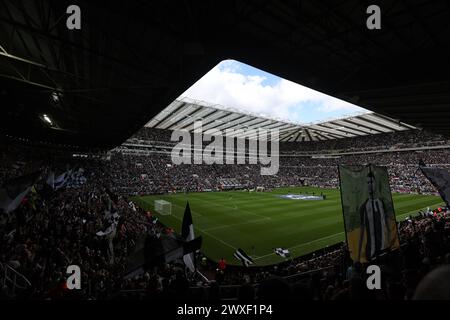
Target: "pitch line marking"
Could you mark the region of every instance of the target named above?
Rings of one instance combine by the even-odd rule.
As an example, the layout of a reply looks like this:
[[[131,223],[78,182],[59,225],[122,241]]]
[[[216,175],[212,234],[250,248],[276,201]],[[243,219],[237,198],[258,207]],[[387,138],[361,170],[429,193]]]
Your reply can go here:
[[[230,244],[214,236],[208,232],[204,230],[197,227],[194,227],[194,228],[203,233],[227,246],[235,250],[237,250],[237,248]],[[170,215],[174,217],[178,220],[181,221],[183,219],[174,214]],[[175,204],[175,206],[182,208],[181,206]],[[191,209],[192,213],[193,212],[195,211]]]
[[[341,234],[345,232],[339,232],[322,238],[316,239],[312,241],[304,243],[287,248],[287,249],[291,249],[303,246],[329,238],[330,238]],[[230,244],[212,235],[208,232],[204,230],[197,227],[195,227],[196,229],[205,234],[216,240],[229,247],[235,250],[237,250],[237,248]],[[416,213],[421,210],[425,209],[429,206],[419,209],[412,210],[410,211],[397,216],[395,217],[402,217],[411,213],[416,212]],[[261,256],[254,258],[254,260],[258,260],[275,254],[273,251],[272,253]],[[170,215],[174,217],[178,220],[182,222],[182,218],[179,217],[174,214]],[[174,205],[178,207],[183,208],[183,207],[174,203]],[[269,219],[271,218],[269,217],[265,217],[265,219]],[[435,205],[429,205],[431,206],[438,205],[440,204],[433,204]],[[203,216],[198,213],[196,213],[197,215],[201,216]],[[190,210],[194,213],[196,211],[192,210]],[[205,201],[207,200],[202,200]],[[256,220],[252,221],[253,222]]]
[[[191,214],[192,212],[193,216],[202,217],[204,216],[202,215],[196,211],[191,209]],[[183,211],[183,213],[185,209],[186,208],[181,205],[174,203],[176,202],[170,202],[175,206],[181,208]]]

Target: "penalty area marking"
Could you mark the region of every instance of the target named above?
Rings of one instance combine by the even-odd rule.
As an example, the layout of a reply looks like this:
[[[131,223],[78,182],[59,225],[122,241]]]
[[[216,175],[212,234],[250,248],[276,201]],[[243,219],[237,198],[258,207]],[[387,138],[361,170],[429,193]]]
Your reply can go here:
[[[271,218],[266,216],[259,215],[255,213],[248,211],[244,209],[240,208],[235,205],[236,206],[232,209],[236,209],[242,212],[244,212],[250,215],[256,216],[262,218],[268,219],[271,220]],[[231,207],[224,205],[223,205],[219,203],[211,203],[210,201],[199,198],[196,198],[196,200],[200,200],[201,201],[206,202],[210,205],[212,205],[218,207],[218,206],[223,207],[228,209],[232,208]]]

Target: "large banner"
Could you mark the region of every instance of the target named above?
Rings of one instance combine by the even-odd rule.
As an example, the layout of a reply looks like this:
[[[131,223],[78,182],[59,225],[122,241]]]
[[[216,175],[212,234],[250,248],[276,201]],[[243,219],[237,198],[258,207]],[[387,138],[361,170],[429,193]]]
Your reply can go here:
[[[351,259],[355,262],[367,263],[381,253],[399,248],[399,243],[397,227],[390,189],[388,173],[385,167],[380,167],[372,165],[362,166],[351,166],[341,165],[339,168],[343,214],[348,247]]]

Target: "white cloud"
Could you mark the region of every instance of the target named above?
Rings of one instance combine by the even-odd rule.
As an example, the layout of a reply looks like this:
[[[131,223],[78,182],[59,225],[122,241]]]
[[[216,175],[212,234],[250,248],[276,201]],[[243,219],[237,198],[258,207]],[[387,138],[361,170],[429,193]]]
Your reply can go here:
[[[278,77],[271,78],[270,85],[264,83],[268,78],[260,75],[245,74],[237,61],[227,60],[215,67],[185,92],[181,96],[234,108],[244,112],[251,112],[292,121],[305,122],[305,119],[311,119],[311,112],[317,112],[317,119],[324,119],[338,113],[343,115],[363,111],[363,109],[349,103]]]

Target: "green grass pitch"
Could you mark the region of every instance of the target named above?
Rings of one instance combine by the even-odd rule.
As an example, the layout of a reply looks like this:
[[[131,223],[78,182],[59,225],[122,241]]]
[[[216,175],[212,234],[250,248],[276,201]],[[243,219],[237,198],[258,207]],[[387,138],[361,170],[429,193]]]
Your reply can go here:
[[[345,239],[339,189],[323,189],[307,187],[280,188],[270,192],[254,192],[236,191],[220,192],[184,193],[165,195],[156,195],[137,197],[133,199],[141,208],[153,210],[154,200],[162,199],[172,203],[172,215],[158,215],[161,222],[180,233],[185,204],[189,200],[195,229],[195,234],[203,236],[202,252],[207,256],[216,261],[222,257],[226,259],[228,264],[240,264],[233,256],[235,248],[241,248],[255,260],[255,265],[261,266],[283,262],[283,258],[273,253],[273,248],[278,247],[289,248],[292,257],[297,257],[339,242]],[[405,194],[393,194],[394,205],[396,210],[397,222],[403,220],[406,216],[417,213],[420,209],[433,208],[443,204],[441,198],[436,196]],[[326,200],[313,201],[285,199],[278,196],[290,193],[303,194],[307,192],[318,194],[322,192],[327,196]]]

